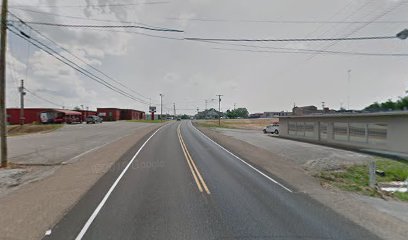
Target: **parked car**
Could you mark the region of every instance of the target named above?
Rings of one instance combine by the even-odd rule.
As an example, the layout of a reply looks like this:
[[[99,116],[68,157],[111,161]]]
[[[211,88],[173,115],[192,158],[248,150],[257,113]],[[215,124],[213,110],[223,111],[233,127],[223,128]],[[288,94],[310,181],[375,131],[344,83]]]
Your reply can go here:
[[[278,123],[274,123],[274,124],[269,125],[264,128],[263,131],[266,135],[266,133],[279,134],[279,125]]]
[[[98,116],[89,116],[86,118],[86,122],[87,124],[91,123],[95,124],[98,123],[102,123],[102,118],[101,118]]]

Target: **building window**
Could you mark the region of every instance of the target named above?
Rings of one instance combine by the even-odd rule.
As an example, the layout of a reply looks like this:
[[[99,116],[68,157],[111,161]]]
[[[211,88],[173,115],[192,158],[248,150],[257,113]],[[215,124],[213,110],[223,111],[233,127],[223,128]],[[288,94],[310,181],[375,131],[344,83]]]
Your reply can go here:
[[[322,122],[320,122],[320,139],[323,140],[327,140],[328,136],[328,123]]]
[[[296,122],[293,122],[289,121],[288,128],[288,134],[291,135],[296,135]]]
[[[296,135],[299,136],[305,136],[305,126],[304,122],[296,122]]]
[[[315,136],[314,127],[314,122],[306,122],[304,123],[305,125],[304,124],[305,136],[307,137],[313,137]]]
[[[334,136],[334,140],[344,141],[348,141],[348,124],[346,123],[335,122],[333,125]]]
[[[353,142],[361,142],[365,143],[367,141],[366,128],[367,125],[363,123],[350,123],[349,125],[349,129],[350,141]]]
[[[387,138],[387,124],[377,123],[371,123],[369,124],[368,125],[368,142],[371,144],[383,144],[386,142]]]

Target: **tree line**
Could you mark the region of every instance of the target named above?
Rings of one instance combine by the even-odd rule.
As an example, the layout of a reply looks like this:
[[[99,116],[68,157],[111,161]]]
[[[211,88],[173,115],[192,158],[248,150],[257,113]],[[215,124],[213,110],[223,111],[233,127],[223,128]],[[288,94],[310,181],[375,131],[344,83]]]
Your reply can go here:
[[[402,110],[408,110],[408,96],[406,97],[400,97],[397,101],[393,101],[390,99],[384,102],[380,103],[376,102],[368,106],[363,110],[368,111],[374,112],[379,111],[383,111]]]

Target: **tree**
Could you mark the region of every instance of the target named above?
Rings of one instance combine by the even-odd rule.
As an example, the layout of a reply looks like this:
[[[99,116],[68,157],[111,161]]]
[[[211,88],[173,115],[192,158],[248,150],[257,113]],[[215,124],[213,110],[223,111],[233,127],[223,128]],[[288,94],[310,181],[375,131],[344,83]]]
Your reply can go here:
[[[364,109],[364,110],[373,112],[380,111],[400,110],[407,110],[408,108],[408,97],[403,97],[405,98],[400,97],[399,100],[398,100],[395,102],[390,99],[385,102],[381,103],[376,102],[372,104],[365,108]]]
[[[226,111],[226,115],[227,117],[232,119],[239,118],[248,118],[249,113],[247,109],[245,108],[236,108],[238,109],[228,110]]]
[[[77,106],[73,108],[75,109],[73,110],[81,110],[81,108]]]
[[[182,116],[181,114],[181,119],[190,119],[190,116],[185,114],[183,114]]]

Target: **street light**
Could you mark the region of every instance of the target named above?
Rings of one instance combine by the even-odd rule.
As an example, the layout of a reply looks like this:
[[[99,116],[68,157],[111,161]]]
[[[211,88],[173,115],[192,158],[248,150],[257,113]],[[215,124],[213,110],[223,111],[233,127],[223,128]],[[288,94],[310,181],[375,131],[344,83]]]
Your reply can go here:
[[[408,38],[408,29],[404,29],[404,30],[400,32],[395,36],[398,38],[402,40],[404,40]]]

